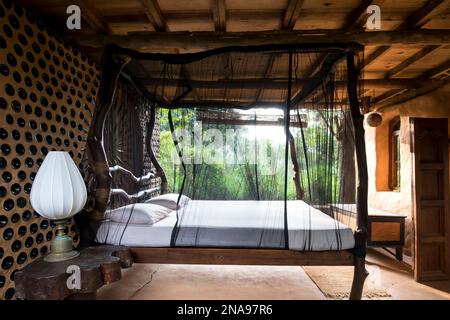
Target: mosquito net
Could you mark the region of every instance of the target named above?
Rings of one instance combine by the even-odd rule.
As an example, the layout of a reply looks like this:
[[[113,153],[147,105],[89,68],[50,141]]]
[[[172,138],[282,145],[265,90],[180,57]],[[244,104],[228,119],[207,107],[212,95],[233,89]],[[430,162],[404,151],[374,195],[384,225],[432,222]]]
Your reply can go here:
[[[348,225],[355,219],[342,214],[353,210],[341,210],[355,205],[356,188],[354,128],[348,98],[350,91],[346,60],[348,47],[324,48],[272,47],[226,48],[206,52],[180,55],[161,55],[133,53],[133,59],[124,69],[132,84],[120,86],[106,123],[105,146],[109,167],[119,165],[128,169],[138,178],[132,186],[114,174],[112,189],[120,188],[131,194],[117,201],[113,195],[106,218],[119,214],[125,218],[104,220],[97,234],[97,242],[141,246],[229,247],[284,248],[299,250],[338,250],[354,248],[354,237]],[[137,203],[152,203],[162,193],[169,193],[176,206],[161,219],[145,225],[133,223],[132,216],[137,214]],[[148,172],[163,172],[149,184]],[[362,92],[359,82],[353,89],[359,97]],[[162,184],[165,188],[141,191]]]

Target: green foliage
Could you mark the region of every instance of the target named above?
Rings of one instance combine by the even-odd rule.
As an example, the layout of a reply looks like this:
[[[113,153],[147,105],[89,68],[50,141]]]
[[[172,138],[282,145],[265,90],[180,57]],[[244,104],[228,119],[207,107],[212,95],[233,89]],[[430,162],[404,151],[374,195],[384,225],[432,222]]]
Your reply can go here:
[[[275,152],[276,159],[274,175],[263,174],[270,171],[269,165],[259,162],[257,166],[247,160],[241,164],[228,165],[224,164],[186,164],[186,178],[184,193],[196,199],[219,200],[240,200],[257,199],[257,190],[258,188],[261,200],[284,200],[285,155],[284,150],[284,143],[270,141],[265,146],[267,153]],[[298,160],[300,167],[300,178],[305,191],[305,200],[312,203],[323,204],[337,201],[340,181],[338,168],[339,152],[338,143],[322,121],[311,121],[303,131],[305,146],[302,138],[300,129],[292,129],[296,142]],[[179,192],[183,178],[183,169],[180,164],[174,162],[175,149],[168,123],[168,111],[164,109],[161,113],[160,152],[160,161],[168,179],[170,192]],[[185,128],[192,132],[196,118],[195,111],[183,109],[172,112],[175,128]],[[288,199],[295,199],[296,193],[293,179],[292,165],[289,154],[288,180]],[[183,154],[194,155],[194,145],[184,149]],[[221,130],[225,137],[225,130],[231,126],[218,125],[213,128]],[[246,146],[255,142],[248,135],[244,138],[248,140]],[[308,158],[309,173],[306,169],[306,158]],[[305,156],[304,147],[307,151]],[[207,144],[204,140],[203,145]]]

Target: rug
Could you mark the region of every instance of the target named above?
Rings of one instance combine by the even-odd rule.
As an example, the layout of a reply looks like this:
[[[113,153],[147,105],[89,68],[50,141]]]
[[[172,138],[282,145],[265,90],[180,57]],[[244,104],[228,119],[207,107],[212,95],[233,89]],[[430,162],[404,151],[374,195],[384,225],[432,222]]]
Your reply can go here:
[[[338,299],[345,299],[349,298],[353,276],[354,267],[342,266],[316,266],[312,267],[302,267],[306,273],[327,298]],[[368,266],[369,275],[366,279],[363,292],[363,298],[372,299],[387,298],[392,296],[381,286],[380,273],[376,270],[372,270]]]

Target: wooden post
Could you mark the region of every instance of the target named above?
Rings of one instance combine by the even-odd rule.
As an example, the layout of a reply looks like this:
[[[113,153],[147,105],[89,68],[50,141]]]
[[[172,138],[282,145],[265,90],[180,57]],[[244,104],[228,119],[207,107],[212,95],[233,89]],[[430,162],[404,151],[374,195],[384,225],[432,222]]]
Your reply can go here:
[[[156,157],[155,153],[154,153],[152,145],[152,137],[156,119],[156,107],[153,106],[151,109],[151,113],[150,120],[147,124],[147,130],[145,144],[146,142],[146,148],[151,161],[156,170],[156,176],[161,178],[161,194],[168,193],[168,183],[167,178],[164,171]]]
[[[354,129],[355,141],[355,148],[358,172],[357,193],[357,229],[355,233],[354,264],[354,274],[350,298],[352,300],[361,299],[363,291],[364,281],[368,274],[365,265],[368,218],[367,200],[368,192],[368,183],[367,164],[364,133],[364,117],[360,111],[358,99],[358,81],[359,71],[355,66],[355,58],[354,54],[347,54],[347,61],[348,96]]]
[[[290,134],[289,141],[290,145],[291,161],[292,161],[294,174],[293,179],[295,185],[296,191],[296,196],[297,200],[303,200],[304,196],[304,191],[301,182],[299,172],[299,167],[296,150],[295,140],[291,132]]]
[[[94,114],[91,128],[87,140],[87,144],[90,155],[88,159],[90,166],[94,172],[96,184],[95,199],[95,203],[93,211],[90,215],[90,219],[95,220],[101,220],[104,216],[110,196],[112,179],[109,168],[103,144],[103,130],[106,117],[114,101],[117,85],[121,70],[131,60],[127,55],[115,53],[115,46],[107,46],[102,57],[102,79],[98,95],[96,108]]]
[[[341,172],[345,172],[345,176],[341,174],[340,181],[339,202],[345,204],[351,204],[355,203],[356,184],[355,186],[356,179],[355,160],[355,146],[353,132],[350,127],[351,119],[351,115],[349,110],[344,111],[341,119],[335,118],[336,127],[335,136],[339,144],[340,153],[339,154],[339,168]]]

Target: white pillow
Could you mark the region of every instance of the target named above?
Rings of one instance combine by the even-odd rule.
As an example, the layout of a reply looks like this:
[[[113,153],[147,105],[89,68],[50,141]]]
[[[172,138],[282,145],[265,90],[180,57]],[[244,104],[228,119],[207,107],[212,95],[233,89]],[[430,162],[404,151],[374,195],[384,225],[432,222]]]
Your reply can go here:
[[[150,203],[162,206],[172,210],[175,210],[180,208],[186,205],[191,199],[188,197],[184,195],[181,196],[179,204],[179,206],[177,209],[177,202],[179,194],[171,193],[167,194],[165,194],[158,196],[157,196],[146,201],[146,203]]]
[[[139,224],[143,224],[152,225],[157,222],[165,218],[169,215],[172,210],[165,207],[154,204],[142,203],[136,203],[114,209],[107,213],[106,217],[110,220],[114,222],[120,223]]]

